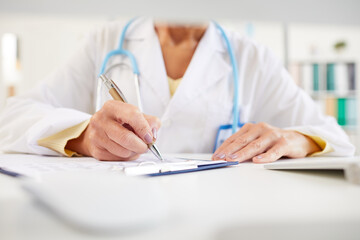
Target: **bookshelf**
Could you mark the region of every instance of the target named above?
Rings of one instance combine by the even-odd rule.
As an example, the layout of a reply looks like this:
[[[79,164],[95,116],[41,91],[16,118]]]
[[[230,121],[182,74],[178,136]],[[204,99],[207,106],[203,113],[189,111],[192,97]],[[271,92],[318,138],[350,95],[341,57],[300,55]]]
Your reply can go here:
[[[357,76],[358,64],[354,61],[337,61],[294,61],[289,64],[289,71],[297,85],[298,85],[314,99],[316,103],[324,114],[332,116],[336,119],[338,123],[348,134],[353,144],[357,147],[359,146],[360,140],[359,112],[357,107],[359,103],[359,96]]]

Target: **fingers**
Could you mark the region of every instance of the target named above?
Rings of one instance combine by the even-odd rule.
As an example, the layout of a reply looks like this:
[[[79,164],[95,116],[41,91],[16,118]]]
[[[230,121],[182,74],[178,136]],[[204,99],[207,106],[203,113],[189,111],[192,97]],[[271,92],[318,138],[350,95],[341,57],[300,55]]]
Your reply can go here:
[[[277,141],[275,145],[266,152],[258,156],[253,158],[253,162],[258,163],[266,163],[275,161],[284,156],[291,158],[300,158],[305,157],[309,154],[319,151],[322,149],[310,138],[299,133],[295,131],[283,131],[282,135]]]
[[[270,148],[275,144],[278,138],[277,139],[277,135],[275,132],[269,131],[255,140],[252,141],[244,147],[232,153],[227,155],[226,158],[227,161],[237,161],[242,162],[250,159],[258,155],[263,153]]]
[[[87,147],[88,151],[84,155],[92,156],[100,160],[128,160],[134,157],[137,153],[131,151],[118,144],[110,139],[105,132],[101,129],[94,128],[92,123],[87,129],[84,134],[84,140],[86,140]]]
[[[118,161],[122,159],[122,158],[111,153],[105,149],[98,148],[94,148],[91,152],[92,156],[97,159],[103,161]]]
[[[153,143],[153,135],[152,130],[148,122],[144,116],[138,108],[130,104],[124,103],[120,101],[111,100],[104,103],[104,111],[108,114],[114,119],[118,122],[122,124],[127,124],[131,126],[137,136],[138,136],[147,144]]]
[[[245,147],[256,139],[262,134],[264,129],[261,127],[254,124],[248,123],[250,124],[247,124],[236,133],[226,140],[219,148],[214,154],[214,159],[223,159],[228,158],[228,160],[231,155],[231,159],[235,159],[239,156],[233,154]]]
[[[92,156],[97,159],[103,161],[117,161],[132,160],[136,159],[139,155],[138,154],[134,154],[132,155],[128,158],[118,157],[120,156],[115,155],[108,151],[108,150],[96,147],[90,152],[92,152]]]
[[[132,152],[139,153],[144,153],[148,150],[147,146],[142,139],[141,139],[133,132],[115,121],[110,121],[104,126],[104,130],[109,140],[111,140],[118,145]],[[110,142],[108,141],[104,140],[108,143]]]
[[[154,116],[144,114],[144,116],[147,121],[149,125],[152,130],[152,132],[154,140],[156,140],[157,136],[157,133],[160,127],[161,127],[161,123],[160,119]]]
[[[241,129],[224,142],[214,154],[213,158],[214,160],[223,159],[229,161],[237,161],[241,162],[252,159],[255,162],[261,162],[274,161],[280,158],[286,154],[290,156],[295,154],[288,154],[297,151],[296,143],[292,145],[292,152],[288,151],[290,138],[299,139],[299,137],[288,131],[273,127],[265,123],[259,123],[257,124],[247,124]]]
[[[243,135],[234,140],[233,142],[226,147],[223,152],[224,152],[227,158],[230,157],[233,159],[238,158],[237,153],[244,148],[245,148],[242,152],[246,151],[246,149],[252,148],[259,149],[262,144],[263,146],[262,142],[265,140],[263,138],[256,140],[260,135],[261,134],[258,129],[254,129],[249,131]]]
[[[254,163],[268,163],[273,162],[279,159],[283,156],[286,156],[287,154],[287,146],[286,141],[283,137],[281,140],[266,152],[257,156],[252,159]]]
[[[237,132],[224,141],[222,145],[214,152],[214,156],[220,157],[221,156],[225,154],[224,151],[227,147],[230,144],[240,136],[246,133],[251,128],[253,124],[251,123],[247,123]]]
[[[103,135],[106,135],[99,140],[99,141],[101,145],[100,148],[103,148],[113,155],[118,157],[118,159],[129,159],[135,155],[137,154],[137,153],[126,148],[122,146],[114,141],[108,136],[105,134]]]
[[[86,129],[79,137],[68,144],[70,147],[79,153],[97,158],[101,160],[129,160],[137,158],[140,154],[148,151],[148,143],[153,143],[154,139],[161,124],[159,119],[153,116],[144,115],[134,106],[117,101],[107,101],[101,109],[93,115]]]

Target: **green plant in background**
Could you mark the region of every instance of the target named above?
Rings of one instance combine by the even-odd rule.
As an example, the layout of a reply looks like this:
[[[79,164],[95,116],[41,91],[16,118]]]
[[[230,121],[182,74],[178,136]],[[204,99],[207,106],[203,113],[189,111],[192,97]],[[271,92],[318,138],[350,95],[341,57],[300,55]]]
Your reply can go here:
[[[335,51],[340,52],[344,51],[346,49],[347,45],[348,44],[344,41],[339,41],[335,43],[334,46]]]

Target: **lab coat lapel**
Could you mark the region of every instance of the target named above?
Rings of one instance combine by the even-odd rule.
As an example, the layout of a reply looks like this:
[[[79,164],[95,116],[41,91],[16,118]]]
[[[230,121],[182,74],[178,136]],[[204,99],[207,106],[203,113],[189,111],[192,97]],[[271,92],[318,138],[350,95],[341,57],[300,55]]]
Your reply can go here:
[[[165,66],[159,41],[154,29],[154,24],[152,19],[138,19],[128,31],[126,38],[128,44],[127,48],[133,52],[137,60],[140,72],[140,88],[142,101],[145,113],[165,118],[170,117],[181,109],[197,99],[201,94],[205,93],[208,89],[221,80],[227,81],[231,70],[228,60],[228,56],[221,37],[213,23],[210,23],[205,33],[198,46],[180,85],[171,99],[170,94]]]
[[[206,93],[206,91],[220,80],[228,81],[231,68],[225,58],[228,57],[221,37],[213,23],[210,23],[209,26],[200,42],[188,67],[182,81],[171,100],[165,112],[171,115],[173,114],[197,99],[202,94]]]
[[[134,24],[134,32],[129,29],[129,33],[126,38],[129,43],[129,47],[135,56],[139,67],[140,74],[139,78],[142,103],[144,108],[144,113],[161,117],[169,103],[170,99],[169,87],[168,87],[166,71],[162,55],[160,44],[154,28],[154,24],[152,19],[141,19],[137,21],[141,24]]]

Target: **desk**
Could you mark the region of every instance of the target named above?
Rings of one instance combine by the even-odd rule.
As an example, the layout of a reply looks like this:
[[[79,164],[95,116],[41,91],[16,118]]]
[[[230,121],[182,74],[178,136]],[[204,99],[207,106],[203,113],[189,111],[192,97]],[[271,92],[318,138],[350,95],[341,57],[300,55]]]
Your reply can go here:
[[[170,206],[170,214],[168,220],[162,224],[149,229],[130,234],[108,235],[92,235],[71,228],[34,204],[29,197],[20,187],[17,180],[0,174],[0,239],[6,240],[19,239],[35,240],[48,239],[54,240],[91,239],[216,239],[276,239],[288,239],[292,234],[292,239],[301,239],[301,233],[317,237],[307,239],[360,239],[360,187],[346,182],[341,172],[317,171],[277,171],[264,169],[262,165],[250,163],[243,163],[235,167],[178,175],[165,176],[147,179],[157,183],[163,188],[169,200]]]

